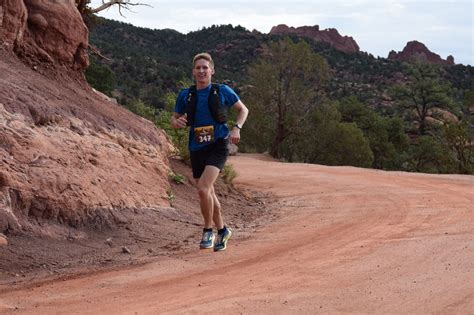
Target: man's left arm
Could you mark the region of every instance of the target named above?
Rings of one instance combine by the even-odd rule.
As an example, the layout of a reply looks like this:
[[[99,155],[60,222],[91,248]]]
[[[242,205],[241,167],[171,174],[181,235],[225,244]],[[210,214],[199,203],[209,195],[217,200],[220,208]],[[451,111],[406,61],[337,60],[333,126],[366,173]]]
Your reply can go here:
[[[247,118],[249,111],[247,107],[243,104],[241,100],[238,100],[237,102],[232,105],[232,108],[238,111],[236,121],[230,133],[230,142],[234,144],[237,144],[240,140],[240,131]]]

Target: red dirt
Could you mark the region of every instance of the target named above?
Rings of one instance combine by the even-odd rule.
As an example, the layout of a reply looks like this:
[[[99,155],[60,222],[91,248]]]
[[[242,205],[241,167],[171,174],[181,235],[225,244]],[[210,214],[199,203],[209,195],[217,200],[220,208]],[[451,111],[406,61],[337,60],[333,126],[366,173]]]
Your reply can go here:
[[[222,312],[235,314],[266,313],[445,313],[469,314],[474,308],[473,217],[472,213],[474,176],[435,175],[388,172],[348,167],[332,167],[274,162],[261,155],[241,155],[230,159],[239,175],[235,181],[238,188],[273,194],[279,218],[261,228],[249,238],[240,238],[238,229],[226,252],[199,251],[194,247],[145,265],[81,276],[65,280],[55,280],[10,291],[5,287],[0,295],[0,311],[9,314],[50,314],[54,313],[83,314],[127,313],[146,314],[167,313],[211,313]]]
[[[104,226],[71,227],[46,220],[37,224],[42,234],[26,232],[9,235],[7,246],[0,246],[0,292],[14,289],[45,281],[50,281],[59,278],[63,279],[83,274],[143,264],[194,249],[201,236],[202,222],[196,191],[190,168],[180,160],[170,158],[170,163],[174,172],[184,177],[184,183],[179,184],[170,179],[170,183],[173,199],[170,203],[171,207],[153,208],[124,208],[120,210],[120,221],[118,225]],[[263,194],[240,192],[218,179],[216,189],[225,213],[226,222],[239,231],[238,238],[243,239],[249,236],[257,227],[274,218],[262,200]]]

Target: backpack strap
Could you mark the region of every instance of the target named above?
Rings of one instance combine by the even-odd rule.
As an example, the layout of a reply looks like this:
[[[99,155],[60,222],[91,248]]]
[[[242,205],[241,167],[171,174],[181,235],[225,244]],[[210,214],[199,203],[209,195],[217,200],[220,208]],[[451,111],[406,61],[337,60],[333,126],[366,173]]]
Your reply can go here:
[[[194,119],[196,111],[197,99],[197,92],[196,85],[191,85],[188,91],[188,94],[186,98],[186,104],[185,111],[187,115],[188,126],[192,126],[194,123]]]
[[[209,94],[208,103],[209,109],[214,120],[219,123],[223,123],[227,122],[228,110],[229,109],[225,106],[221,106],[220,92],[219,94],[220,89],[220,85],[218,84],[212,84],[211,90]]]

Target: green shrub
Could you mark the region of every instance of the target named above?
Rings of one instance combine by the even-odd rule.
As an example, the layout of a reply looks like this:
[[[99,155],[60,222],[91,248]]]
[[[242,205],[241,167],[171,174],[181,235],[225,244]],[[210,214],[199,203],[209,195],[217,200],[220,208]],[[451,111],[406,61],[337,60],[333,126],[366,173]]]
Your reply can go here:
[[[221,175],[223,179],[226,184],[231,184],[236,177],[237,177],[237,173],[231,164],[226,164],[223,169]]]
[[[172,113],[168,111],[164,110],[159,110],[158,115],[155,121],[156,126],[164,130],[170,137],[173,143],[177,150],[177,153],[184,161],[189,162],[190,158],[188,147],[188,137],[189,139],[188,132],[189,132],[187,128],[183,129],[175,129],[171,127],[171,119]]]
[[[170,203],[171,202],[175,200],[175,196],[171,188],[170,188],[166,191],[167,195],[167,199]]]
[[[126,108],[133,112],[134,113],[142,117],[151,121],[156,124],[156,109],[139,99],[135,99],[126,105]]]
[[[86,69],[85,74],[86,79],[91,86],[97,90],[111,97],[113,91],[116,86],[116,78],[114,72],[106,65],[101,64],[96,62],[94,58],[91,58],[89,67]]]
[[[175,182],[175,183],[180,184],[184,184],[185,182],[185,177],[183,175],[172,172],[174,171],[169,171],[168,174],[169,178]]]

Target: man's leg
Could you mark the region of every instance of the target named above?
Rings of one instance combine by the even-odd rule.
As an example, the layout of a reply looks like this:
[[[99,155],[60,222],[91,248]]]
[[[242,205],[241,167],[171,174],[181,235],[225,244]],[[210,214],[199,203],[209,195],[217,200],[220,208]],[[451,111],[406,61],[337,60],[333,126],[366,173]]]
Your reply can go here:
[[[198,193],[200,199],[200,203],[201,211],[204,221],[204,228],[209,229],[213,227],[212,222],[213,224],[215,203],[214,201],[218,199],[215,195],[213,186],[219,174],[220,170],[216,167],[211,165],[207,165],[198,181],[197,185]],[[217,204],[220,208],[220,205],[217,200]],[[220,210],[218,214],[220,218]]]
[[[221,206],[219,201],[215,193],[214,185],[213,187],[212,185],[212,192],[211,192],[213,200],[213,206],[214,204],[213,211],[213,220],[215,225],[218,230],[220,230],[224,228],[224,225],[221,213]]]

